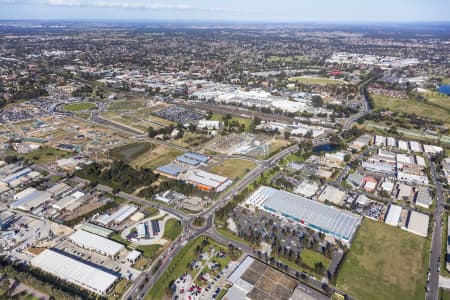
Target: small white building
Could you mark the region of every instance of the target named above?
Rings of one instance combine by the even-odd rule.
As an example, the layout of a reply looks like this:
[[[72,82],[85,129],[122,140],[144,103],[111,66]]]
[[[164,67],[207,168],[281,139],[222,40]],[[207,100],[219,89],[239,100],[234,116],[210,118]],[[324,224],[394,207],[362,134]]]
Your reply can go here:
[[[198,123],[198,127],[201,129],[218,130],[222,128],[223,127],[223,123],[222,121],[214,120],[200,120]]]

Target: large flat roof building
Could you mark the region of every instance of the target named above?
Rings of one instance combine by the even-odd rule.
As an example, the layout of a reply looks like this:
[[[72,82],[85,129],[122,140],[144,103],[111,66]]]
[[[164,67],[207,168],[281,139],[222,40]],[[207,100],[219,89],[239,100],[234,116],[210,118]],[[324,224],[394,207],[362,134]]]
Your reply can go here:
[[[14,209],[18,209],[26,211],[29,211],[37,207],[46,202],[51,200],[51,194],[45,191],[39,191],[35,190],[30,193],[25,194],[16,201],[11,204],[10,207]]]
[[[228,178],[211,173],[197,169],[195,170],[189,170],[182,174],[179,179],[183,180],[194,185],[200,189],[209,191],[214,190],[219,192],[225,189],[232,182]]]
[[[248,203],[258,206],[265,210],[298,222],[311,229],[330,235],[347,242],[351,240],[355,232],[361,221],[361,217],[325,204],[305,198],[301,196],[269,187],[261,187],[251,196],[247,200]]]
[[[42,269],[42,270],[69,282],[101,295],[106,295],[112,288],[115,281],[119,278],[116,275],[109,273],[59,252],[59,251],[48,249],[42,252],[34,258],[32,259],[31,264],[35,267]]]
[[[113,257],[115,256],[124,249],[124,245],[92,233],[83,230],[79,230],[69,236],[69,240],[75,244],[83,248],[95,251],[103,255]]]
[[[408,231],[415,234],[425,237],[428,235],[429,217],[428,215],[414,211],[410,211],[409,214],[405,228]]]
[[[109,215],[108,214],[102,215],[96,221],[103,225],[108,225],[112,223],[119,224],[123,222],[124,221],[138,210],[137,206],[127,204],[123,206],[119,209],[113,213]]]

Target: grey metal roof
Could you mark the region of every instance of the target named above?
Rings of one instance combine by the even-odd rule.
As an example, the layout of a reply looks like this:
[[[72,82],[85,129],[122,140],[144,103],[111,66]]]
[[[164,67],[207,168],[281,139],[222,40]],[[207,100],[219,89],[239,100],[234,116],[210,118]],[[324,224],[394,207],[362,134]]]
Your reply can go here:
[[[158,168],[157,167],[157,171],[171,175],[176,176],[183,170],[177,166],[169,164],[168,165],[164,165]]]
[[[182,163],[183,163],[195,166],[201,163],[200,162],[200,161],[193,159],[190,158],[184,155],[180,156],[179,156],[175,159],[178,161]]]
[[[205,161],[206,163],[209,159],[209,157],[198,153],[190,152],[186,152],[184,155],[184,156],[192,159],[197,160],[204,163]]]
[[[309,227],[322,232],[330,234],[342,239],[347,240],[351,239],[361,221],[361,217],[315,201],[287,192],[267,187],[262,187],[257,191],[268,199],[260,205],[264,208],[270,211],[281,213],[282,215],[303,223]]]

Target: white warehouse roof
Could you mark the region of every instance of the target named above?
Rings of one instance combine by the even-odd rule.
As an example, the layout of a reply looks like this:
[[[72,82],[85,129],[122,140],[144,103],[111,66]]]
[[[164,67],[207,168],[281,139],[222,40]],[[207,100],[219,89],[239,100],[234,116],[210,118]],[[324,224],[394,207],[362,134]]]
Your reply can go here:
[[[90,249],[105,255],[110,256],[115,256],[124,249],[124,245],[121,244],[108,239],[86,231],[82,230],[78,230],[69,237],[72,242],[85,248]]]
[[[135,213],[138,209],[136,206],[132,205],[125,205],[110,215],[103,215],[98,218],[97,221],[102,224],[107,225],[113,222],[119,224],[121,223],[130,216]]]
[[[269,187],[260,187],[253,195],[247,199],[247,203],[254,203],[267,211],[281,215],[284,217],[294,220],[312,229],[329,234],[343,240],[347,241],[351,240],[357,228],[361,221],[361,217],[325,204],[296,195],[285,191],[279,190]]]
[[[414,211],[411,211],[409,215],[408,222],[407,227],[406,225],[406,230],[412,233],[425,237],[428,235],[429,217],[428,215]]]
[[[390,225],[393,226],[398,226],[399,224],[400,219],[402,210],[402,207],[392,204],[389,207],[387,215],[385,219],[385,223]]]
[[[53,250],[47,249],[34,258],[31,262],[32,265],[39,268],[60,278],[94,292],[98,294],[105,295],[118,278],[117,276],[106,272]]]

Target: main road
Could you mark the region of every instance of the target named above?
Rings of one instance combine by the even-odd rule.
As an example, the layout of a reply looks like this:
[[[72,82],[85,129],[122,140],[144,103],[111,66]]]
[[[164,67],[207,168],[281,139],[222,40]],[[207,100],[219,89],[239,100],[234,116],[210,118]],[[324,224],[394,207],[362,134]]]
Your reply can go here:
[[[353,124],[354,123],[360,118],[364,116],[370,111],[369,102],[368,98],[367,97],[365,89],[368,84],[374,80],[375,80],[381,77],[383,75],[376,75],[372,77],[371,77],[362,83],[358,87],[361,98],[362,98],[360,111],[356,114],[349,117],[346,121],[343,126],[343,132],[346,130],[350,129]]]
[[[172,259],[184,246],[181,241],[189,241],[203,234],[207,234],[213,226],[213,216],[215,211],[227,203],[233,196],[237,194],[264,172],[267,169],[275,165],[283,158],[298,150],[298,145],[292,145],[276,154],[270,158],[264,161],[248,173],[228,190],[221,194],[215,203],[205,211],[199,215],[205,218],[206,222],[205,226],[201,228],[197,228],[192,225],[192,222],[196,216],[186,216],[164,205],[157,204],[152,204],[148,201],[132,195],[124,193],[119,193],[118,195],[129,200],[138,202],[144,205],[152,205],[168,211],[172,213],[182,220],[185,225],[185,230],[182,236],[175,241],[172,245],[161,254],[162,259],[160,260],[161,264],[157,271],[153,275],[152,271],[154,264],[147,270],[141,273],[124,295],[122,299],[138,299],[146,295],[154,284],[168,267]],[[97,188],[109,192],[113,191],[109,187],[100,186]],[[234,241],[228,241],[234,243]]]
[[[434,162],[433,162],[427,157],[430,168],[430,170],[434,186],[435,186],[437,199],[436,206],[433,219],[434,224],[432,238],[431,255],[430,253],[429,270],[430,274],[426,297],[427,300],[437,300],[439,293],[439,283],[440,263],[440,259],[442,243],[442,233],[444,206],[445,202],[441,186]]]

